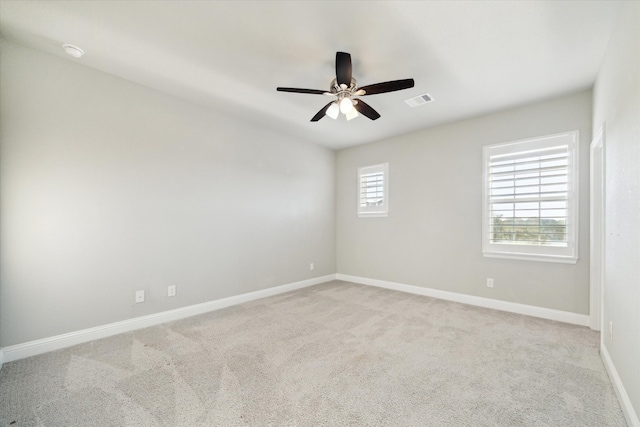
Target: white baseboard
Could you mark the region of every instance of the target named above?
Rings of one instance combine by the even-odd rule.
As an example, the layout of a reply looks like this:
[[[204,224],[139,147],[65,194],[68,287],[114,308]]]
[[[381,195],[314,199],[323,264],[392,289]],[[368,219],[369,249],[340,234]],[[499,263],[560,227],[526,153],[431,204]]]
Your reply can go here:
[[[337,279],[347,281],[421,295],[478,306],[553,320],[585,326],[589,325],[589,316],[580,314],[462,294],[398,283],[341,274],[333,274],[324,276],[212,301],[118,322],[6,347],[0,349],[0,369],[4,363],[64,348],[94,340],[200,314],[318,284]]]
[[[612,360],[605,345],[601,344],[600,350],[602,359],[613,385],[624,414],[630,427],[640,427],[640,420],[634,409],[624,386],[619,376]]]
[[[324,276],[278,286],[266,289],[238,295],[158,313],[64,334],[5,347],[0,350],[0,369],[3,362],[9,362],[44,353],[103,338],[197,315],[239,304],[315,285],[336,279],[336,274]]]
[[[416,294],[471,305],[504,311],[573,324],[584,326],[589,326],[589,316],[581,314],[528,305],[487,298],[422,287],[411,285],[347,275],[337,273],[336,278],[340,280]]]

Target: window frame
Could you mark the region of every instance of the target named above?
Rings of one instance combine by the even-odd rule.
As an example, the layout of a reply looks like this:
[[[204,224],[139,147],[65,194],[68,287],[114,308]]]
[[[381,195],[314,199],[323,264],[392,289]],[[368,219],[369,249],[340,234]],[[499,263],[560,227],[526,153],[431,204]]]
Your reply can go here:
[[[575,264],[578,260],[579,208],[579,131],[575,130],[566,132],[510,142],[483,146],[483,169],[482,198],[483,202],[482,215],[482,253],[486,257],[551,262]],[[567,240],[566,247],[524,244],[490,242],[490,210],[491,206],[490,197],[490,181],[489,170],[492,157],[511,154],[524,153],[566,145],[568,150],[567,179],[567,224],[566,228]]]
[[[388,162],[360,167],[357,170],[357,213],[358,217],[387,217],[389,210],[389,166]],[[363,175],[372,174],[376,173],[382,173],[383,179],[383,186],[382,204],[377,206],[361,206],[362,197],[361,190],[361,182]]]

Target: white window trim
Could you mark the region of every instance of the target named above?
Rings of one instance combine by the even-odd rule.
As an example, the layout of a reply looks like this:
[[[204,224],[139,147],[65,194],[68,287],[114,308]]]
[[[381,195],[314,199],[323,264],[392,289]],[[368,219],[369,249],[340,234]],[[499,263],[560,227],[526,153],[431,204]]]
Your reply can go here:
[[[357,173],[357,213],[358,217],[387,217],[389,209],[389,173],[388,162],[379,164],[359,167]],[[361,177],[366,174],[376,173],[380,173],[381,171],[383,175],[383,201],[382,205],[376,206],[361,207]]]
[[[483,210],[482,245],[483,255],[487,257],[574,264],[578,261],[578,253],[579,181],[578,173],[579,149],[579,133],[578,130],[506,143],[492,145],[483,147]],[[495,155],[512,153],[525,150],[524,146],[535,143],[537,148],[557,145],[561,139],[565,139],[569,149],[568,175],[569,179],[569,207],[567,229],[567,247],[560,247],[525,245],[502,243],[491,243],[489,239],[489,198],[488,189],[490,156]]]

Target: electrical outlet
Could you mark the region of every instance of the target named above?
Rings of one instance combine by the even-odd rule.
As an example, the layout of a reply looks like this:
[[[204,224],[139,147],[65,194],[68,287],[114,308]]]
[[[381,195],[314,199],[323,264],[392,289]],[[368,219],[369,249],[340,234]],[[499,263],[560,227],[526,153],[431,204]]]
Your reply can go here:
[[[494,279],[492,278],[487,278],[486,286],[490,288],[493,288],[494,284]]]
[[[609,334],[610,340],[613,340],[613,322],[611,321],[609,321]]]
[[[141,291],[136,291],[135,296],[135,301],[136,303],[140,303],[144,302],[145,298],[145,291],[143,290],[139,290]]]
[[[314,263],[310,263],[309,267],[310,271],[313,271],[315,269],[315,265]]]
[[[169,285],[168,288],[167,293],[168,297],[171,297],[176,296],[176,285]]]

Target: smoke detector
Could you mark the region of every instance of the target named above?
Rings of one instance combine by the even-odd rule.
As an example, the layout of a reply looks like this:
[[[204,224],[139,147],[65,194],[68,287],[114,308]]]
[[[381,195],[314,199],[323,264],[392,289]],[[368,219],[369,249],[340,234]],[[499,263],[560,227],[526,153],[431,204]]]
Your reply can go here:
[[[66,53],[75,58],[80,58],[84,55],[84,51],[80,48],[74,45],[68,44],[63,44],[62,46]]]

